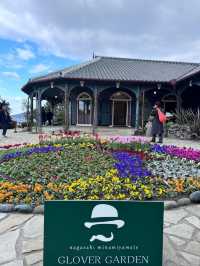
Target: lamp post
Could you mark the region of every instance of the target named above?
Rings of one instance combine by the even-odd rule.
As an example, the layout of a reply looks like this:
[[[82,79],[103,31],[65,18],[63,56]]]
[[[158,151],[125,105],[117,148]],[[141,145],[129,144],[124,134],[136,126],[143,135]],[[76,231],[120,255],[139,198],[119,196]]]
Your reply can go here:
[[[80,86],[83,87],[84,87],[85,82],[82,80],[80,82]]]
[[[120,82],[116,82],[116,88],[119,89],[120,87]]]

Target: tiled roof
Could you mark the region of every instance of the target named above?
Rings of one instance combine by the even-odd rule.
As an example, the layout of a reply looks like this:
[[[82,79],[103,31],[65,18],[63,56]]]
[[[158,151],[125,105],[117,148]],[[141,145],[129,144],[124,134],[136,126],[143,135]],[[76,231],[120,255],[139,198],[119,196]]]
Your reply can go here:
[[[183,77],[189,73],[195,73],[196,69],[200,70],[200,64],[196,63],[175,62],[167,61],[147,60],[141,59],[137,59],[119,58],[98,56],[91,60],[91,61],[70,67],[48,74],[48,75],[36,78],[30,80],[29,83],[33,83],[47,80],[51,80],[55,78],[62,78],[90,80],[103,80],[132,81],[155,82],[169,82],[172,80],[177,80]]]
[[[196,67],[191,70],[178,78],[177,77],[177,81],[185,80],[186,79],[200,72],[200,65]]]

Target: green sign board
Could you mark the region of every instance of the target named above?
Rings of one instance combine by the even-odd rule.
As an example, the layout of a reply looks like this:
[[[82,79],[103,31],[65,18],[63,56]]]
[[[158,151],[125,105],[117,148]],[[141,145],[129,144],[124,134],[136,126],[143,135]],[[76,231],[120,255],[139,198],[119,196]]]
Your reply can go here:
[[[162,262],[163,236],[163,203],[159,202],[144,202],[122,201],[46,201],[45,206],[44,251],[44,266],[67,265],[138,265],[161,266]]]

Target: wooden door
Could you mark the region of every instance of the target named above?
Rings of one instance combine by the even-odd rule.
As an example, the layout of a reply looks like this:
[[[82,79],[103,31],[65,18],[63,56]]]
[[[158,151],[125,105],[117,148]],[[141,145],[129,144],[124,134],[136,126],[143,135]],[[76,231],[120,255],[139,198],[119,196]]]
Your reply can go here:
[[[127,109],[127,102],[125,101],[115,101],[114,103],[113,101],[114,107],[114,126],[126,126]]]

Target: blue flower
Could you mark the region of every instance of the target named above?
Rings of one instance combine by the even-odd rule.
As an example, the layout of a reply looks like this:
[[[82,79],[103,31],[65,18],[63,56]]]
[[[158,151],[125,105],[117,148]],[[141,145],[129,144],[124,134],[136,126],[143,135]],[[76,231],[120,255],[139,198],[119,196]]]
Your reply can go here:
[[[62,147],[46,146],[43,146],[39,147],[34,147],[25,151],[17,151],[13,153],[9,153],[2,156],[0,161],[6,161],[12,159],[18,158],[23,156],[35,154],[35,153],[37,154],[53,152],[55,152],[65,149]]]
[[[138,156],[136,155],[132,155],[127,152],[113,152],[113,156],[117,161],[114,165],[114,166],[117,170],[120,177],[128,177],[132,178],[133,183],[134,182],[138,179],[136,178],[143,178],[143,177],[151,175],[151,173],[145,169],[143,167],[143,163],[142,159]]]
[[[152,145],[150,150],[152,151],[150,152],[162,153],[166,153],[167,151],[166,146],[161,146],[157,144],[153,144],[155,145]]]

